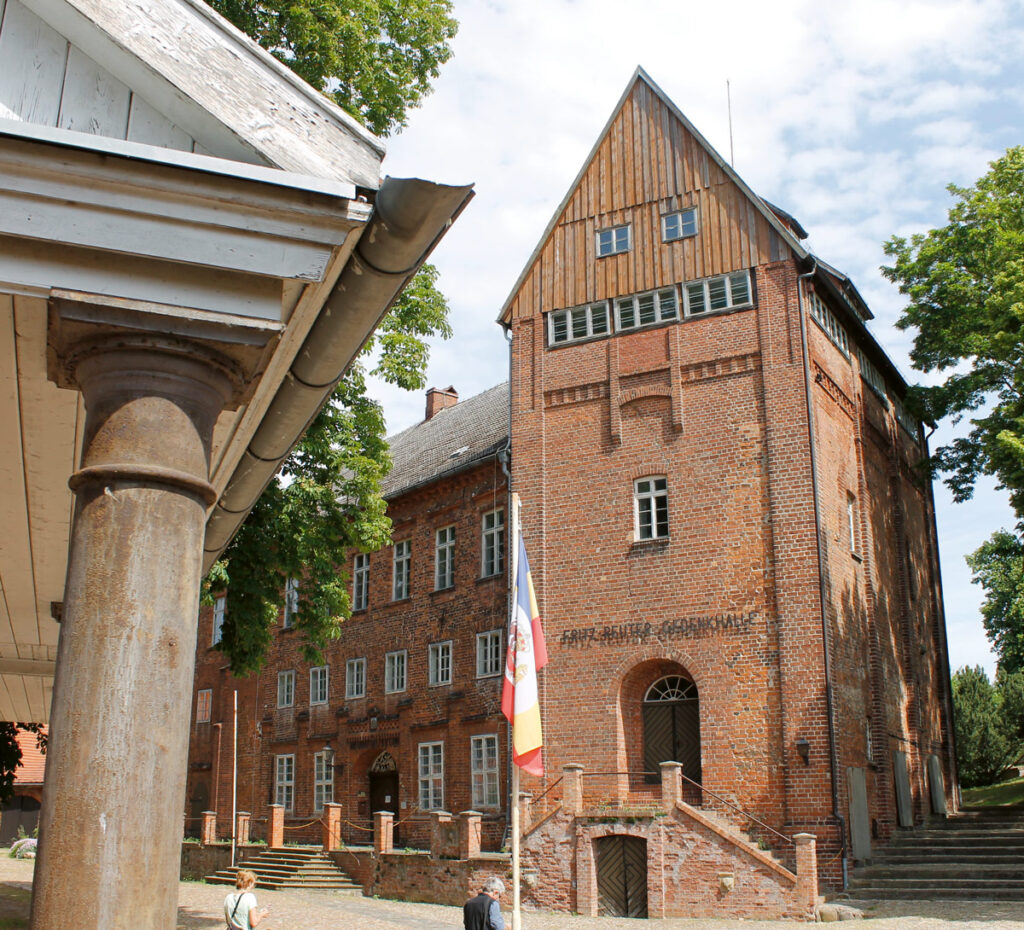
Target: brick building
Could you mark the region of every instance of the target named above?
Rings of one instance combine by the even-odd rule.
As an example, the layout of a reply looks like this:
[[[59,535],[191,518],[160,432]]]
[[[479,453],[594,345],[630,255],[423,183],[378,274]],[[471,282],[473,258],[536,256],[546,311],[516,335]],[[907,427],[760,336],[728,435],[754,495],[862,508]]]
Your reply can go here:
[[[494,849],[504,829],[507,758],[490,639],[505,621],[507,581],[487,555],[487,533],[504,521],[505,481],[499,458],[511,422],[512,487],[523,500],[523,523],[551,660],[540,678],[547,775],[524,781],[524,853],[533,903],[588,913],[713,914],[802,913],[790,871],[801,856],[791,837],[813,833],[822,887],[839,886],[850,862],[870,858],[873,844],[956,807],[948,667],[931,488],[914,468],[926,452],[923,430],[902,409],[907,385],[866,327],[872,315],[848,278],[807,251],[799,221],[755,195],[642,71],[638,70],[499,314],[512,340],[511,382],[446,410],[447,391],[430,395],[426,421],[395,438],[388,495],[396,545],[353,562],[356,611],[321,673],[303,666],[283,620],[266,671],[249,684],[253,742],[242,745],[243,801],[258,815],[272,797],[291,798],[297,822],[316,814],[316,792],[332,791],[350,824],[367,824],[371,811],[392,805],[404,844],[423,834],[413,806],[489,811],[485,843]],[[218,782],[223,812],[225,780],[201,770],[217,737],[196,722],[190,796],[197,807],[212,803],[202,786]],[[197,690],[227,700],[215,652],[200,651]],[[313,674],[331,675],[326,703],[311,702],[305,685]],[[346,697],[353,661],[365,660],[365,697]],[[454,527],[455,585],[441,584],[449,528]],[[408,597],[396,597],[402,561],[411,551]],[[335,765],[332,790],[320,779],[329,740]],[[484,783],[498,786],[498,803],[480,805]],[[403,688],[388,685],[400,662]]]

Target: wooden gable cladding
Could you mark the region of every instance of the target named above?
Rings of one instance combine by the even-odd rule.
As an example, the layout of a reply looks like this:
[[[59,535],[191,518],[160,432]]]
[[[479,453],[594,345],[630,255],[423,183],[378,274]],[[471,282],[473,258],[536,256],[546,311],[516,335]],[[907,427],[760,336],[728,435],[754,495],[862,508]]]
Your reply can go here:
[[[640,292],[751,267],[779,259],[787,249],[760,206],[730,176],[704,142],[693,133],[659,91],[640,75],[622,102],[506,307],[511,319],[529,318],[549,311]],[[662,215],[691,206],[698,212],[698,235],[666,243],[662,241]],[[627,252],[598,259],[595,238],[597,230],[627,223],[631,225],[632,244]]]

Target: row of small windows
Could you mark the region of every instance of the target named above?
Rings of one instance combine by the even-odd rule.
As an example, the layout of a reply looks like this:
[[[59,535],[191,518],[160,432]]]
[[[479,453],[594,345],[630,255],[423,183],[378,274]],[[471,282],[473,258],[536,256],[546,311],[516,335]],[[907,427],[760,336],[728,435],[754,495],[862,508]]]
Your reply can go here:
[[[753,306],[749,271],[743,271],[690,282],[681,286],[681,291],[675,286],[618,298],[613,301],[599,301],[566,310],[553,311],[548,314],[548,345],[557,345],[611,334],[614,313],[614,331],[621,332],[680,319],[680,305],[686,318],[707,313]]]
[[[470,761],[472,804],[475,809],[500,807],[498,737],[496,733],[470,737]],[[444,740],[418,743],[417,752],[417,781],[418,807],[422,810],[441,810],[444,806],[444,775],[445,763]],[[313,812],[319,814],[334,798],[334,774],[333,755],[329,750],[315,753],[313,760]],[[294,753],[275,756],[274,801],[291,814],[295,809],[296,762]]]
[[[628,223],[597,230],[595,234],[596,256],[600,258],[628,252],[632,246],[632,226]],[[697,235],[698,228],[696,208],[688,208],[661,215],[661,236],[663,241],[669,242]]]

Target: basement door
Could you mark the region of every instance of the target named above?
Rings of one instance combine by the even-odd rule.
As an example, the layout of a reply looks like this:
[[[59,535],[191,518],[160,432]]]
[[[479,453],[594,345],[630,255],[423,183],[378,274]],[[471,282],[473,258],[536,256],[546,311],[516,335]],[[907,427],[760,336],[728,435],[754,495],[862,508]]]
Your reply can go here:
[[[598,910],[600,916],[648,918],[647,888],[647,844],[645,839],[629,836],[613,835],[595,839],[595,850],[597,866]]]

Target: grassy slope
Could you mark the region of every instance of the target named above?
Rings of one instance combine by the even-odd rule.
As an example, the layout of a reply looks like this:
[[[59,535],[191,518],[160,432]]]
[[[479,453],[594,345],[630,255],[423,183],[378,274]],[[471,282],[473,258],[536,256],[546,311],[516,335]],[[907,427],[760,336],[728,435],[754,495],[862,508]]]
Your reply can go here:
[[[997,807],[1024,807],[1024,778],[1015,778],[995,785],[978,788],[966,789],[962,792],[964,807],[970,807],[990,808]]]

